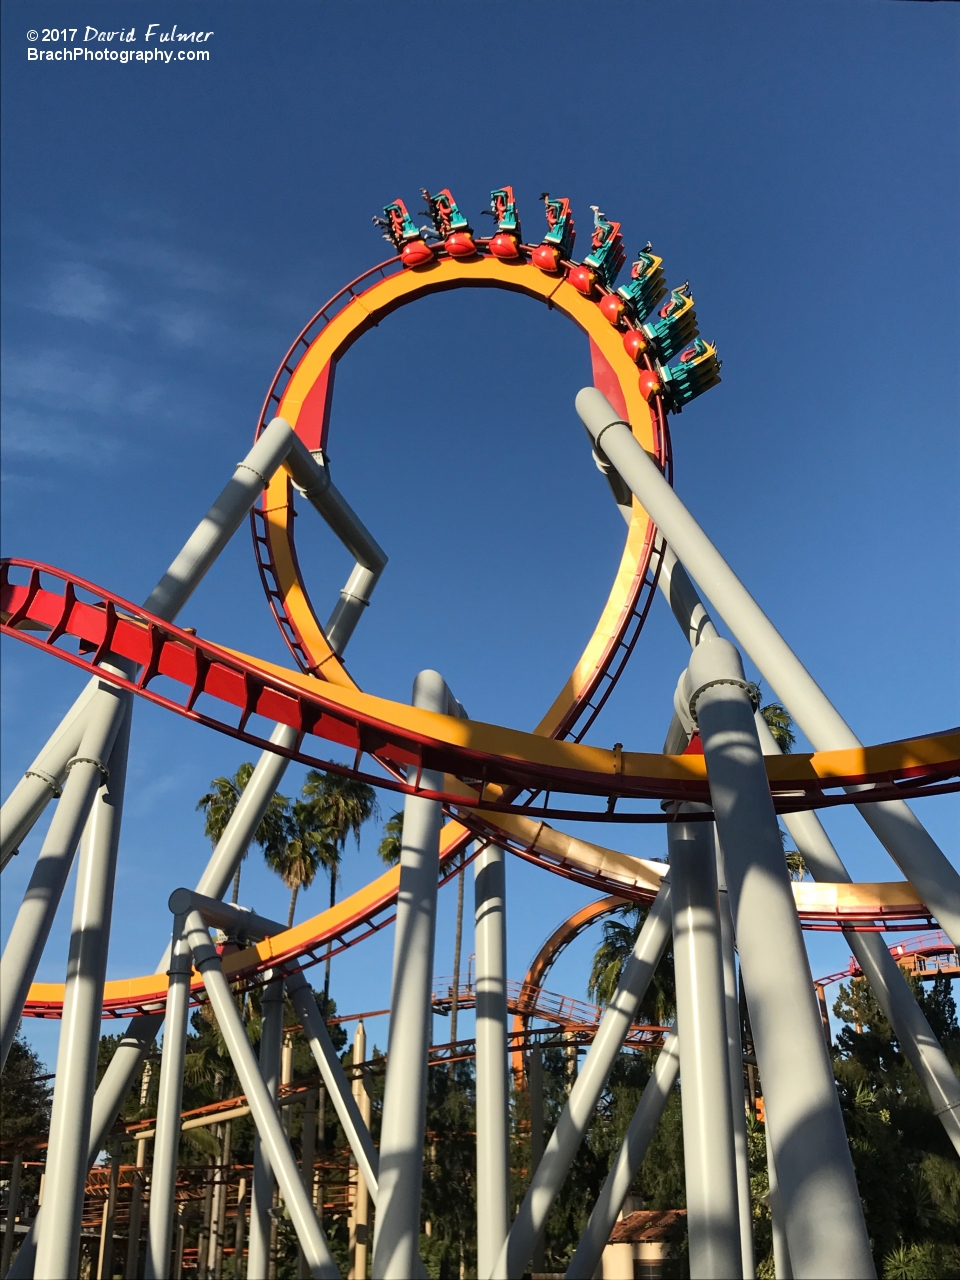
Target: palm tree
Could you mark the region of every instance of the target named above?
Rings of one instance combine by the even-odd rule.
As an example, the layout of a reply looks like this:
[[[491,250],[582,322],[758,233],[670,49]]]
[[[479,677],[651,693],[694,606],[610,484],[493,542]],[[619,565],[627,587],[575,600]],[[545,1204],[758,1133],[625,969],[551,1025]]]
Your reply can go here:
[[[249,762],[243,762],[233,777],[220,776],[210,783],[211,790],[200,798],[196,808],[205,812],[204,834],[210,838],[213,848],[218,844],[254,771],[254,766]],[[289,801],[277,792],[271,799],[266,812],[252,838],[265,852],[279,849],[285,839],[284,820]],[[234,878],[231,902],[238,903],[241,868],[238,864]],[[248,850],[244,850],[244,859]]]
[[[588,995],[603,1007],[610,1003],[618,986],[624,965],[632,952],[649,909],[642,904],[631,904],[617,912],[620,918],[606,921],[603,926],[603,938],[595,953],[588,983]],[[676,1003],[672,948],[666,949],[638,1011],[645,1017],[662,1026],[675,1014]]]
[[[780,704],[776,702],[771,702],[759,710],[782,753],[789,754],[795,745],[796,739],[793,729],[793,719],[789,712]]]
[[[331,832],[314,802],[297,800],[286,814],[284,841],[280,845],[268,847],[264,854],[267,865],[279,875],[285,886],[291,890],[291,895],[286,928],[292,928],[300,888],[309,888],[321,866],[334,866],[340,854],[331,836]]]
[[[301,793],[315,810],[315,823],[326,830],[331,851],[324,862],[330,876],[330,907],[335,906],[338,869],[348,835],[352,833],[359,849],[360,831],[363,823],[373,817],[379,817],[379,809],[374,788],[364,783],[335,773],[310,770],[307,775]],[[325,969],[324,998],[329,996],[330,962],[330,950],[328,946]]]
[[[404,815],[402,809],[394,812],[384,826],[383,835],[378,847],[378,855],[383,862],[389,866],[396,865],[400,860],[402,848],[403,822]]]

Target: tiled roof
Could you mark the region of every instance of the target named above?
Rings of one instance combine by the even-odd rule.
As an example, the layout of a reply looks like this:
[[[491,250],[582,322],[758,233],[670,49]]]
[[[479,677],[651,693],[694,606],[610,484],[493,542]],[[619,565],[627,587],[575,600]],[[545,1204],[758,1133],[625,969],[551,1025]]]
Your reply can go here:
[[[633,1212],[616,1224],[610,1236],[610,1243],[629,1243],[671,1241],[681,1237],[686,1227],[686,1209],[669,1209],[667,1210],[641,1210]]]

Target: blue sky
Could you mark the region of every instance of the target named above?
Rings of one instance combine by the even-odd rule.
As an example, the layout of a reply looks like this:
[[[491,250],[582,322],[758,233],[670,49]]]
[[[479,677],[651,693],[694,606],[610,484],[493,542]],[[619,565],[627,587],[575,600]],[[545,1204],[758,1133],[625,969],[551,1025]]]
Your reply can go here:
[[[651,239],[673,286],[691,280],[702,332],[720,346],[724,382],[673,421],[677,490],[863,740],[885,741],[957,724],[957,32],[957,6],[902,3],[526,3],[429,13],[376,4],[4,3],[3,8],[3,553],[44,560],[142,600],[248,447],[263,397],[288,344],[326,298],[389,252],[369,220],[399,194],[418,210],[418,188],[448,186],[474,221],[493,187],[513,183],[529,240],[541,227],[540,191],[569,196],[582,231],[594,203],[622,223],[629,255]],[[567,675],[608,591],[624,534],[572,407],[590,372],[586,341],[562,318],[515,296],[472,291],[430,298],[390,318],[351,351],[339,368],[329,450],[336,480],[391,557],[348,658],[363,688],[405,700],[417,669],[437,667],[475,718],[532,728]],[[234,770],[249,750],[144,704],[137,706],[109,976],[151,971],[168,933],[167,893],[195,881],[208,853],[195,803],[214,775]],[[590,740],[660,749],[685,642],[658,601],[630,666]],[[5,795],[81,686],[80,672],[4,639],[2,776]],[[207,637],[283,662],[287,655],[263,600],[246,530],[241,531],[181,617]],[[207,64],[28,63],[28,29],[135,29],[139,49],[148,24],[211,32]],[[590,892],[510,861],[510,975],[519,978],[542,941]],[[333,991],[343,1011],[386,1006],[392,932],[335,961]],[[853,875],[869,880],[900,876],[855,812],[833,810],[825,821]],[[324,527],[305,516],[298,543],[316,601],[333,602],[347,561]],[[271,914],[284,914],[286,893],[251,856],[241,897]],[[39,828],[3,877],[2,923],[8,929],[43,832]],[[952,798],[921,803],[920,816],[955,859],[958,806]],[[647,826],[591,833],[632,853],[663,855],[662,831]],[[590,936],[555,969],[550,987],[583,998]],[[347,891],[377,874],[373,826],[344,864]],[[71,890],[38,976],[62,980]],[[454,894],[442,892],[436,973],[451,971]],[[817,974],[845,966],[843,941],[822,934],[809,940]],[[27,1023],[28,1034],[52,1062],[57,1027]],[[301,897],[298,920],[320,909],[327,888],[322,883]]]

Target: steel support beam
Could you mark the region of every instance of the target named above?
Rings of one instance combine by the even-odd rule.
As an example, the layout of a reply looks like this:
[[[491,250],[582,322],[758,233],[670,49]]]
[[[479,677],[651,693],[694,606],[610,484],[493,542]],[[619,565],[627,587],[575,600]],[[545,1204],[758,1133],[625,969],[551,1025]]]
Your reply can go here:
[[[609,459],[713,605],[817,751],[860,747],[861,743],[708,538],[661,473],[601,393],[594,388],[586,388],[577,395],[576,408],[601,453]],[[960,876],[904,801],[865,802],[856,807],[954,943],[960,946]]]
[[[166,1007],[166,1023],[163,1042],[152,1168],[145,1280],[170,1280],[174,1218],[176,1209],[175,1193],[180,1135],[184,1063],[188,1030],[191,968],[191,952],[183,933],[185,918],[183,914],[174,916],[171,959]]]
[[[724,865],[764,1093],[767,1130],[772,1141],[792,1262],[798,1278],[828,1276],[858,1280],[875,1274],[832,1069],[827,1051],[753,716],[754,709],[736,648],[723,639],[702,642],[693,652],[687,674],[688,706],[699,724]]]
[[[312,1276],[320,1280],[339,1277],[339,1272],[302,1181],[297,1163],[281,1125],[275,1104],[254,1053],[215,948],[200,913],[194,910],[186,918],[185,931],[223,1037],[251,1109],[264,1153],[278,1182]],[[279,1006],[282,1037],[282,992]],[[247,1273],[255,1276],[251,1259]]]
[[[846,929],[843,935],[893,1030],[899,1045],[924,1087],[934,1109],[956,1151],[960,1154],[960,1082],[902,972],[880,934]],[[849,883],[851,877],[816,813],[809,811],[783,815],[782,819],[814,880]],[[763,755],[780,754],[780,749],[759,712],[755,719]]]
[[[675,821],[667,825],[673,916],[673,946],[682,1087],[684,1161],[691,1275],[694,1280],[728,1280],[742,1275],[740,1232],[730,1086],[715,842],[711,823],[683,821],[683,814],[702,806],[682,805]]]
[[[267,1277],[270,1249],[271,1211],[275,1181],[269,1151],[265,1146],[258,1123],[254,1139],[253,1177],[248,1238],[248,1277]],[[261,1032],[258,1071],[278,1124],[277,1104],[283,1032],[283,979],[277,978],[263,985],[261,1001]]]
[[[95,700],[88,704],[86,726],[77,752],[67,764],[67,780],[31,878],[5,946],[0,971],[0,1066],[4,1064],[14,1039],[23,1008],[56,915],[84,826],[107,771],[107,762],[125,716],[129,717],[130,695],[104,684]]]
[[[490,843],[475,862],[476,1034],[477,1222],[478,1274],[486,1280],[492,1273],[509,1228],[510,1163],[509,1158],[509,1096],[507,1062],[506,927],[505,851]]]
[[[410,794],[405,801],[392,980],[391,1011],[381,1133],[378,1196],[372,1267],[373,1280],[408,1280],[422,1270],[419,1245],[428,1055],[432,1017],[432,978],[435,940],[441,803]],[[452,698],[442,676],[428,669],[416,676],[412,705],[444,713]],[[419,776],[424,789],[442,790],[443,773],[424,769]]]
[[[618,988],[602,1017],[596,1035],[554,1131],[551,1136],[497,1260],[494,1276],[521,1277],[546,1224],[547,1217],[586,1133],[607,1080],[671,935],[671,888],[666,876],[644,922],[631,955],[624,966]]]
[[[934,1034],[902,972],[879,935],[847,929],[843,935],[871,987],[904,1052],[916,1072],[955,1149],[960,1155],[960,1082]],[[658,583],[691,647],[718,634],[690,578],[669,546],[664,547]],[[782,820],[793,839],[815,881],[850,883],[852,879],[815,811],[783,815]],[[780,749],[759,710],[754,717],[763,755],[779,755]],[[739,1041],[739,1021],[731,1024]],[[741,1225],[745,1209],[741,1203]],[[742,1172],[737,1176],[742,1186]]]
[[[297,972],[286,979],[286,987],[339,1120],[372,1200],[377,1204],[379,1157],[367,1125],[362,1116],[310,987],[302,972]]]
[[[81,694],[0,809],[0,868],[5,867],[50,801],[60,796],[68,762],[78,752],[86,721],[86,711],[102,683],[94,677],[88,683]]]
[[[44,1198],[46,1209],[44,1229],[38,1240],[36,1271],[47,1280],[70,1280],[77,1275],[92,1104],[95,1087],[103,993],[107,962],[129,736],[132,694],[121,693],[120,724],[109,759],[109,773],[99,787],[82,837],[50,1127]]]
[[[721,850],[717,839],[717,873],[720,910],[720,935],[723,972],[725,1024],[728,1055],[728,1070],[736,1168],[736,1186],[740,1228],[741,1266],[744,1280],[754,1280],[755,1268],[749,1162],[743,1070],[743,1050],[741,1034],[733,923]]]
[[[566,1280],[578,1280],[596,1275],[604,1250],[630,1188],[638,1172],[676,1083],[680,1069],[679,1041],[676,1033],[670,1033],[665,1041],[619,1150],[566,1272]]]

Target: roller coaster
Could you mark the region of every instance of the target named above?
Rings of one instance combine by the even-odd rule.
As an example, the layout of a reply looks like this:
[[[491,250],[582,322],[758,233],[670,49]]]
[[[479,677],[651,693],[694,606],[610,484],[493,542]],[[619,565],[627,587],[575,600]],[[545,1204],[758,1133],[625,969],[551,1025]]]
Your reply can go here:
[[[960,788],[960,733],[940,732],[874,746],[863,746],[675,494],[669,419],[721,380],[716,348],[701,337],[689,283],[667,292],[662,259],[646,244],[617,288],[625,257],[620,226],[595,207],[589,254],[577,263],[570,201],[543,195],[547,227],[538,244],[524,241],[512,187],[491,192],[492,236],[475,235],[450,191],[423,192],[429,223],[419,228],[399,198],[376,219],[396,253],[343,288],[308,322],[286,354],[264,400],[252,448],[142,606],[51,565],[9,557],[0,566],[2,632],[89,672],[89,683],[2,807],[4,867],[52,801],[57,805],[4,951],[0,989],[4,1062],[22,1016],[62,1019],[42,1210],[25,1234],[9,1275],[68,1279],[77,1274],[88,1174],[162,1025],[163,1037],[143,1274],[159,1280],[185,1265],[175,1234],[184,1050],[191,1003],[212,1005],[257,1129],[245,1274],[265,1278],[272,1197],[279,1185],[310,1276],[340,1274],[278,1114],[283,991],[292,999],[374,1213],[373,1277],[422,1276],[420,1196],[431,1019],[443,995],[434,991],[433,956],[438,887],[475,863],[476,985],[457,995],[476,1006],[477,1260],[481,1277],[520,1277],[528,1266],[621,1048],[660,1049],[652,1075],[566,1275],[592,1277],[671,1090],[681,1076],[691,1276],[754,1276],[737,971],[750,1009],[762,1079],[778,1275],[860,1277],[875,1274],[801,929],[841,930],[959,1152],[960,1086],[881,933],[939,926],[951,946],[960,937],[960,877],[905,802]],[[567,317],[588,337],[594,382],[575,403],[627,532],[608,598],[572,672],[532,732],[471,719],[438,672],[419,673],[410,705],[361,691],[342,658],[388,558],[331,478],[329,439],[336,366],[353,344],[393,311],[436,292],[477,287],[515,291]],[[252,778],[195,889],[171,887],[171,944],[152,973],[105,981],[130,722],[136,697],[261,750]],[[314,918],[290,929],[221,900],[290,761],[321,768],[404,795],[401,864]],[[379,1150],[303,974],[314,963],[354,947],[393,922],[397,926]],[[665,599],[691,646],[661,755],[591,745],[585,740],[625,669],[657,594]],[[295,665],[286,667],[204,640],[174,619],[246,517],[265,596]],[[523,1090],[533,1018],[561,1028],[587,1049],[566,1105],[512,1220],[508,1201],[510,1077]],[[548,997],[541,985],[559,949],[590,923],[631,903],[644,904],[645,920],[614,997],[603,1011]],[[505,853],[603,894],[553,933],[521,985],[507,982]],[[329,619],[320,621],[296,554],[295,516],[311,506],[356,561]],[[854,804],[904,878],[853,884],[816,812]],[[549,821],[663,824],[670,860],[643,860],[558,830]],[[79,861],[70,962],[65,984],[36,983],[36,971],[74,860]],[[815,749],[781,756],[738,651],[748,655]],[[672,937],[678,1016],[672,1029],[636,1026],[637,1008]],[[253,985],[262,989],[265,1029],[255,1057],[231,992]],[[128,1019],[114,1058],[95,1089],[100,1018]],[[778,817],[788,829],[814,880],[792,885],[784,865]],[[708,604],[736,638],[739,649],[718,635]],[[328,761],[321,743],[333,744],[353,762]],[[220,929],[235,946],[217,948],[210,929]]]

